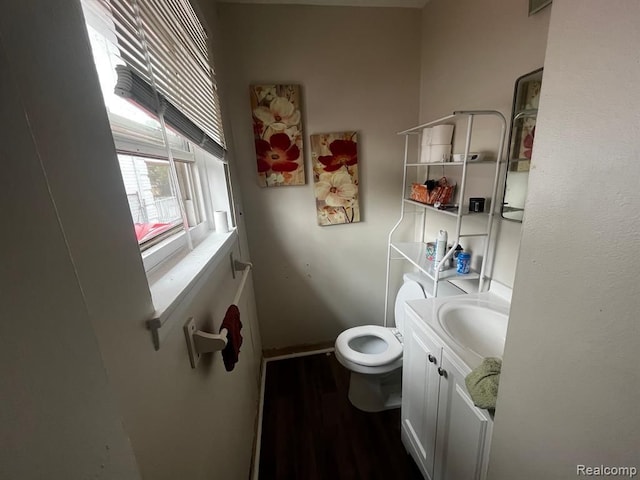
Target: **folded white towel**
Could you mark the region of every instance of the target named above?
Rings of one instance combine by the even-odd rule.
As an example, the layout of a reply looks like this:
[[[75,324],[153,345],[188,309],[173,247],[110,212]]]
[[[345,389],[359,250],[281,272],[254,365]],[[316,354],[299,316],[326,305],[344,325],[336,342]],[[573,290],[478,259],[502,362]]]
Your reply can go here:
[[[451,155],[451,151],[452,147],[449,143],[449,145],[436,145],[422,146],[420,154],[420,163],[427,163],[446,162],[450,161]]]
[[[438,125],[431,128],[431,138],[430,145],[440,145],[451,144],[454,127],[455,126],[446,124],[444,125]]]
[[[430,148],[430,162],[447,162],[450,160],[452,147],[451,144],[441,145],[432,145],[428,148]]]
[[[421,140],[421,144],[422,148],[430,146],[432,142],[432,129],[428,127],[422,130]]]

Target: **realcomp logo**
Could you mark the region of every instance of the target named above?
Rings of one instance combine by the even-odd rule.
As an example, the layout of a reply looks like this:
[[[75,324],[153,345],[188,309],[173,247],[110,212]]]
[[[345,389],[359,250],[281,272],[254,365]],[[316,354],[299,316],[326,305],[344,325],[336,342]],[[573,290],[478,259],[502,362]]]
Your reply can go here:
[[[625,477],[634,478],[637,474],[637,466],[607,466],[603,465],[595,466],[577,465],[577,476],[606,476]]]

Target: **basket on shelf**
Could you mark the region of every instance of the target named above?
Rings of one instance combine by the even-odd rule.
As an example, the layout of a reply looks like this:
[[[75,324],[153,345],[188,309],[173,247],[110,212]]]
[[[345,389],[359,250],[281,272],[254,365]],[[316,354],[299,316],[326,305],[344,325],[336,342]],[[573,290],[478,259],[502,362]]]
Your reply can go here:
[[[422,203],[430,205],[446,205],[452,201],[456,185],[449,183],[445,176],[436,181],[429,181],[424,184],[413,183],[411,186],[410,199]]]

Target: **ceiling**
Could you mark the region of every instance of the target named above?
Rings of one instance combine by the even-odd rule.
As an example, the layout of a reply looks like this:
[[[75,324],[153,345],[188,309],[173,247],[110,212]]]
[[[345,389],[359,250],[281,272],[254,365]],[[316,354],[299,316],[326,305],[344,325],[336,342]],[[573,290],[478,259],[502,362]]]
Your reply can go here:
[[[243,3],[266,4],[286,4],[309,5],[338,6],[382,7],[422,8],[429,0],[219,0],[220,3]]]

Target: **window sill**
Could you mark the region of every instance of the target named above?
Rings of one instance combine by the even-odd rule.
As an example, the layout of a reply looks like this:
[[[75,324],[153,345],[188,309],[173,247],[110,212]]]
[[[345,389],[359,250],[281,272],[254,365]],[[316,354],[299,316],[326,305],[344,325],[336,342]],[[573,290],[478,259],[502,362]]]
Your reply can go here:
[[[210,275],[229,254],[237,238],[236,229],[230,232],[222,234],[211,233],[197,246],[169,268],[156,271],[149,277],[152,300],[155,308],[154,318],[147,322],[147,326],[151,330],[155,349],[158,350],[161,342],[178,322],[187,320],[184,316],[190,303],[191,298],[195,296]]]

